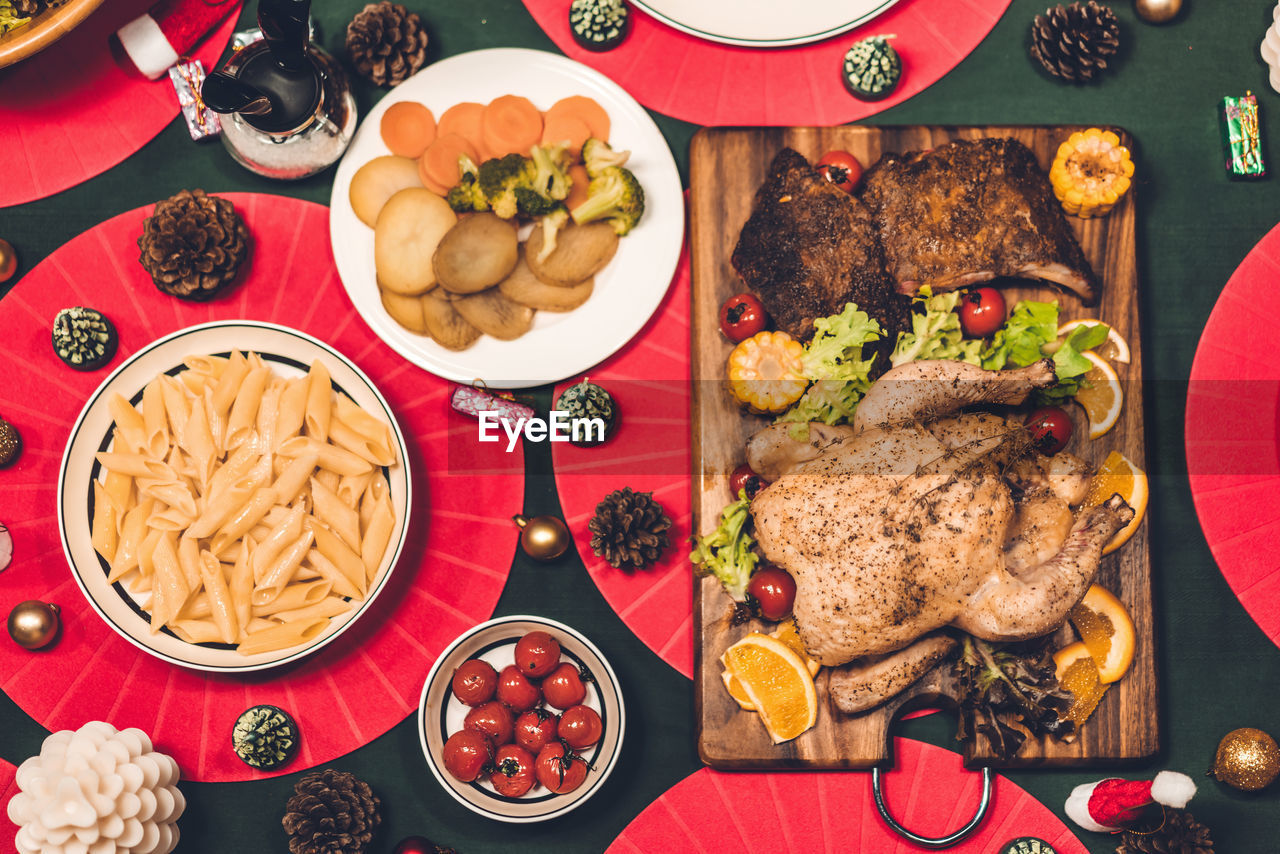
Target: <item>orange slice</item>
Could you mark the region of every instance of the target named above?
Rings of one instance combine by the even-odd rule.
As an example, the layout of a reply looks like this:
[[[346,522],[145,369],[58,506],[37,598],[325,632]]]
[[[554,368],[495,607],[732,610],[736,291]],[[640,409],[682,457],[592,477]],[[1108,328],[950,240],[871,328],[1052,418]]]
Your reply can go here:
[[[1149,486],[1146,474],[1118,451],[1111,451],[1092,479],[1082,506],[1087,507],[1103,504],[1113,494],[1119,494],[1134,511],[1134,517],[1129,524],[1119,531],[1103,549],[1103,555],[1113,552],[1130,539],[1145,516],[1149,497]]]
[[[1134,626],[1127,610],[1117,597],[1098,585],[1092,585],[1081,602],[1070,611],[1069,617],[1098,669],[1100,682],[1110,684],[1120,679],[1130,667],[1136,646]]]
[[[779,624],[778,628],[769,634],[770,637],[780,640],[803,658],[811,676],[816,676],[820,668],[819,663],[809,657],[800,639],[793,619],[787,619]],[[727,669],[722,672],[722,678],[729,694],[744,710],[755,711],[755,707],[737,679]],[[723,655],[720,662],[727,665]]]
[[[1089,420],[1089,438],[1095,439],[1107,433],[1117,422],[1123,407],[1123,392],[1118,376],[1110,363],[1093,351],[1085,351],[1082,355],[1094,366],[1083,375],[1084,382],[1074,398],[1085,410]]]
[[[738,680],[747,696],[759,714],[774,743],[781,743],[795,738],[813,726],[817,715],[817,697],[813,679],[804,660],[782,641],[760,633],[751,633],[725,651],[723,660],[730,674]]]
[[[1073,694],[1075,701],[1063,717],[1074,722],[1078,730],[1091,715],[1109,686],[1101,682],[1097,666],[1084,642],[1076,642],[1055,653],[1054,657],[1059,685]]]

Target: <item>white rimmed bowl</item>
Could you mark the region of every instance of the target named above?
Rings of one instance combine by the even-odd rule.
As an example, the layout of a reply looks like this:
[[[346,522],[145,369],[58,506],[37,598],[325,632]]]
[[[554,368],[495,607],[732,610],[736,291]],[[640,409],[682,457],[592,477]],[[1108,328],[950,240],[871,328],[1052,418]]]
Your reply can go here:
[[[63,547],[75,580],[96,612],[122,637],[157,658],[188,668],[218,672],[258,671],[295,661],[329,644],[365,612],[383,588],[404,546],[411,504],[411,489],[404,436],[386,400],[367,376],[341,353],[308,334],[276,324],[236,319],[202,324],[175,331],[139,349],[114,370],[91,396],[73,426],[62,461],[58,484],[58,523]],[[364,601],[345,614],[333,617],[322,633],[303,645],[245,656],[226,644],[190,644],[165,629],[152,635],[143,597],[131,596],[121,584],[107,584],[108,567],[92,547],[93,481],[104,476],[95,454],[109,449],[113,424],[107,401],[114,392],[137,404],[146,385],[158,374],[182,369],[184,357],[200,354],[227,355],[232,349],[257,352],[280,376],[304,375],[312,361],[319,360],[329,370],[335,389],[390,425],[395,438],[398,463],[385,469],[396,519],[389,545]]]
[[[616,675],[598,648],[579,632],[557,621],[535,616],[517,615],[497,618],[477,625],[457,638],[439,655],[426,680],[418,708],[418,724],[421,746],[430,769],[441,786],[463,806],[487,818],[510,823],[531,823],[557,818],[580,806],[604,785],[619,757],[625,729],[625,708]],[[539,786],[520,799],[499,795],[484,777],[472,783],[462,783],[447,772],[442,759],[443,746],[449,735],[463,728],[463,720],[470,709],[452,695],[451,682],[456,668],[469,659],[482,658],[499,671],[514,663],[514,646],[527,631],[545,630],[560,642],[563,659],[587,670],[593,678],[587,682],[584,704],[599,712],[603,725],[603,736],[596,745],[580,752],[590,767],[584,783],[572,792],[556,795]]]

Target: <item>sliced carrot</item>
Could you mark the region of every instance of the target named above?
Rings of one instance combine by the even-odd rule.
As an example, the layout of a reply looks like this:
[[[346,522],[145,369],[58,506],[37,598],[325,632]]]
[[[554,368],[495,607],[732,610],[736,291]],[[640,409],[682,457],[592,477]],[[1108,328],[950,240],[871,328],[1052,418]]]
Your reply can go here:
[[[470,142],[480,155],[483,156],[482,150],[481,115],[485,105],[475,102],[463,102],[454,105],[445,111],[438,120],[438,135],[444,135],[450,133],[458,134]]]
[[[498,157],[513,153],[528,156],[530,149],[541,140],[543,125],[542,115],[528,99],[513,95],[505,95],[494,99],[484,109],[482,115],[482,143],[491,157]]]
[[[425,186],[437,193],[443,195],[459,181],[458,159],[464,153],[474,161],[478,158],[474,146],[458,133],[441,134],[426,150],[419,160],[419,173]]]
[[[571,116],[581,121],[590,128],[591,135],[608,142],[611,124],[608,114],[598,102],[588,96],[569,96],[554,103],[546,114],[547,121],[559,120],[563,116]]]
[[[554,145],[565,144],[575,160],[580,158],[582,145],[591,135],[591,129],[586,123],[576,116],[562,113],[556,116],[549,116],[544,119],[544,127],[541,141],[543,145]]]
[[[565,201],[566,208],[571,211],[587,199],[589,177],[584,166],[575,163],[567,172],[572,183]]]
[[[436,137],[436,121],[430,110],[419,102],[403,101],[390,106],[382,117],[380,125],[381,136],[392,153],[402,157],[419,158]]]

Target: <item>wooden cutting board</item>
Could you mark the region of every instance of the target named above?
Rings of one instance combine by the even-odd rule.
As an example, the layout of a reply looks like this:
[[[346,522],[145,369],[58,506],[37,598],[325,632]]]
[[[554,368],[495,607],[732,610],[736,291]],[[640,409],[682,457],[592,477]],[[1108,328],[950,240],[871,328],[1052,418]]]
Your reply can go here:
[[[718,331],[718,309],[726,298],[745,289],[730,264],[730,256],[770,162],[781,147],[790,146],[814,162],[830,149],[847,149],[869,166],[883,153],[929,149],[952,139],[1011,136],[1032,148],[1046,172],[1058,147],[1078,127],[844,127],[826,128],[705,129],[691,143],[693,457],[695,462],[694,529],[705,535],[715,529],[721,509],[731,501],[727,474],[743,462],[745,439],[769,422],[744,413],[731,398],[722,380],[731,345]],[[726,648],[751,630],[770,631],[769,624],[730,625],[731,600],[713,577],[695,581],[695,683],[700,755],[705,763],[722,769],[865,768],[888,761],[894,720],[902,711],[925,705],[946,705],[931,674],[885,706],[854,717],[837,712],[827,698],[825,669],[818,675],[819,709],[817,726],[789,743],[773,745],[755,713],[741,710],[722,685],[720,657]],[[1137,650],[1129,673],[1110,688],[1074,743],[1046,740],[1027,743],[1013,761],[998,764],[971,743],[964,748],[968,763],[1015,767],[1099,765],[1151,757],[1160,745],[1148,527],[1144,523],[1126,545],[1104,558],[1096,580],[1127,604],[1136,626]],[[1119,423],[1099,440],[1088,440],[1083,411],[1071,404],[1078,427],[1068,450],[1097,466],[1115,448],[1145,470],[1142,379],[1142,342],[1135,250],[1135,204],[1132,190],[1106,218],[1086,220],[1068,217],[1091,264],[1103,281],[1101,304],[1087,309],[1075,295],[1045,284],[1004,288],[1010,307],[1021,298],[1058,299],[1063,320],[1095,316],[1119,331],[1131,346],[1131,364],[1116,366],[1127,396]],[[1069,628],[1063,629],[1061,645],[1074,638]],[[1131,139],[1117,129],[1127,146]]]

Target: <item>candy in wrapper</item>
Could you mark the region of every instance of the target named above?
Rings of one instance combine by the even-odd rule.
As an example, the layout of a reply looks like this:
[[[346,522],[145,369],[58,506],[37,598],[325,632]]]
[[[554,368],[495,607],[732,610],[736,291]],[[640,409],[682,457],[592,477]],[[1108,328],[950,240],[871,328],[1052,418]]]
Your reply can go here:
[[[1234,178],[1254,179],[1265,176],[1266,171],[1262,153],[1257,97],[1248,91],[1244,97],[1224,97],[1219,115],[1226,170]]]
[[[520,420],[527,420],[535,417],[535,411],[532,407],[495,393],[483,387],[467,386],[457,386],[451,397],[450,407],[458,412],[478,419],[481,412],[493,412],[501,422],[510,424],[513,430]]]
[[[200,60],[181,60],[169,69],[169,75],[176,92],[191,138],[196,142],[214,138],[221,134],[221,126],[218,114],[206,108],[200,97],[200,91],[205,78],[205,73]]]

